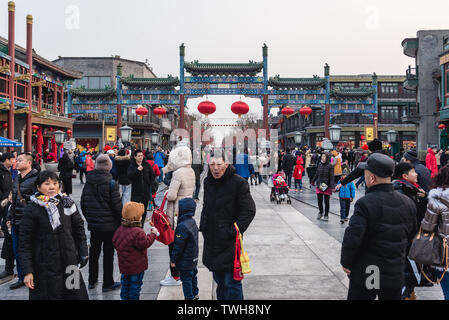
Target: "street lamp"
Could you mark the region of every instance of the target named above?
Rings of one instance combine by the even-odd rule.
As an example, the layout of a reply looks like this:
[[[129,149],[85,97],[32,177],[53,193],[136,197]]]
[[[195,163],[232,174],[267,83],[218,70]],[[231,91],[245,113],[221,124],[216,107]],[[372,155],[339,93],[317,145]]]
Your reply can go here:
[[[156,147],[159,142],[159,133],[155,131],[155,133],[154,131],[151,135],[151,140],[154,147]]]
[[[120,130],[122,142],[125,144],[130,142],[131,140],[132,128],[126,125],[122,127],[121,126]]]
[[[303,133],[301,132],[296,132],[295,137],[295,144],[299,147],[300,147],[302,143]]]
[[[397,150],[396,149],[396,144],[398,133],[398,132],[394,130],[390,130],[386,133],[387,139],[388,141],[391,146],[393,156],[394,155],[399,151]]]
[[[340,140],[341,134],[341,132],[342,128],[337,125],[333,125],[333,126],[329,128],[330,137],[330,141],[333,143],[334,147],[334,149]]]
[[[57,158],[59,161],[60,155],[60,146],[64,143],[65,133],[65,132],[59,130],[55,132],[54,133],[55,142],[56,142],[58,148],[57,151]]]

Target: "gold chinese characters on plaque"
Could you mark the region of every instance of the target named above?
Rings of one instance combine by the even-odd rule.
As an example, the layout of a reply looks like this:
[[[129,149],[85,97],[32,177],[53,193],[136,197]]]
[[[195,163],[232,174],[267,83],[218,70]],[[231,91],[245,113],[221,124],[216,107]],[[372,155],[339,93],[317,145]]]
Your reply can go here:
[[[367,142],[374,140],[374,127],[365,127],[365,137],[366,141],[369,141]]]
[[[112,142],[116,140],[116,127],[107,127],[106,130],[106,139],[108,142]]]

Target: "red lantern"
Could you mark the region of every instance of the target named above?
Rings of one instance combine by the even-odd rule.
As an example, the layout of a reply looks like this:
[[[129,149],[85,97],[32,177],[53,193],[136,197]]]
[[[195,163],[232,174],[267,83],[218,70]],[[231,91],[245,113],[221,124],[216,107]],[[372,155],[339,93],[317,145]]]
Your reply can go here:
[[[153,110],[154,114],[155,114],[161,119],[163,115],[167,114],[166,113],[166,110],[165,109],[161,107],[158,107]]]
[[[446,125],[445,124],[441,124],[437,127],[440,129],[445,129],[446,127]]]
[[[365,140],[365,136],[363,135],[360,136],[361,140]]]
[[[8,123],[3,123],[2,127],[6,129],[7,127],[8,129]]]
[[[294,110],[292,108],[288,107],[284,107],[281,111],[283,115],[288,116],[292,115],[294,112]]]
[[[144,118],[142,117],[148,114],[148,110],[144,107],[140,107],[136,109],[136,113],[140,118],[140,119]]]
[[[203,101],[197,107],[199,112],[206,115],[206,117],[216,111],[216,106],[213,102],[207,101]]]
[[[236,114],[237,114],[239,118],[242,117],[240,116],[249,112],[249,105],[242,101],[236,101],[238,102],[234,102],[231,106],[231,111]]]
[[[300,109],[300,114],[304,116],[305,116],[306,120],[310,114],[312,114],[313,111],[312,110],[310,107],[304,106],[304,107]]]
[[[39,126],[35,125],[34,126],[33,124],[32,129],[34,133],[39,129]]]
[[[362,146],[362,149],[366,151],[370,150],[369,149],[368,145],[366,144]]]

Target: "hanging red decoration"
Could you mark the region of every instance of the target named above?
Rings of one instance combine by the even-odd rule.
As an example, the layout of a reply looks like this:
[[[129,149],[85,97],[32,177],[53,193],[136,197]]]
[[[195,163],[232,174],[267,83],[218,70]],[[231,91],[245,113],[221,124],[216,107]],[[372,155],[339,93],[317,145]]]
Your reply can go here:
[[[363,135],[360,136],[361,140],[365,140],[365,136]]]
[[[68,129],[70,130],[67,130],[67,133],[69,137],[72,135],[72,130]]]
[[[36,132],[39,128],[39,126],[35,125],[34,126],[33,124],[32,129],[35,134]]]
[[[148,110],[144,107],[140,107],[136,109],[136,113],[140,118],[140,119],[144,118],[142,117],[148,114]]]
[[[446,127],[446,125],[445,124],[441,124],[437,127],[440,129],[445,129]]]
[[[231,106],[231,111],[236,114],[237,114],[239,118],[243,115],[249,112],[249,108],[248,104],[242,101],[236,101],[238,102],[234,102]]]
[[[312,115],[312,109],[309,107],[305,106],[300,109],[300,114],[304,116],[305,116],[306,120],[308,118],[311,113]]]
[[[2,127],[4,128],[8,128],[8,123],[3,123]]]
[[[284,107],[281,111],[283,115],[288,116],[292,115],[294,112],[294,110],[290,107]]]
[[[167,111],[163,108],[162,107],[158,107],[153,110],[154,114],[158,116],[159,118],[163,118],[161,117],[166,114]]]
[[[197,107],[199,112],[206,115],[206,117],[216,111],[216,106],[213,102],[209,101],[202,101]]]
[[[363,150],[368,151],[369,149],[369,148],[367,144],[364,144],[362,147]]]

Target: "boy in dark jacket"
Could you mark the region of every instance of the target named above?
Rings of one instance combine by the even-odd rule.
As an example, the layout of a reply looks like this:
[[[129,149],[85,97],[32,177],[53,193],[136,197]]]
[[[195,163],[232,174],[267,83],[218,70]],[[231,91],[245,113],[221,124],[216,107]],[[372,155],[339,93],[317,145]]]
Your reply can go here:
[[[341,215],[340,223],[343,224],[349,220],[349,215],[350,207],[351,203],[355,197],[355,186],[353,182],[352,181],[350,182],[344,186],[340,187],[339,191],[340,211],[340,217]],[[347,169],[344,169],[341,178],[342,179],[338,181],[337,186],[341,184],[341,180],[345,179],[346,177],[349,173]]]
[[[115,233],[112,241],[117,251],[119,265],[121,276],[121,293],[120,295],[122,300],[139,300],[141,288],[143,281],[144,273],[148,268],[148,259],[147,250],[153,243],[158,233],[157,229],[153,227],[150,234],[146,235],[141,226],[142,216],[145,210],[144,204],[135,202],[127,202],[123,208],[122,213],[122,220],[121,225]]]
[[[178,223],[175,232],[175,236],[174,247],[170,258],[172,267],[176,267],[180,272],[180,276],[182,283],[185,300],[199,300],[198,293],[197,272],[198,254],[198,226],[193,218],[196,208],[196,204],[193,198],[184,198],[179,201],[179,214]]]

